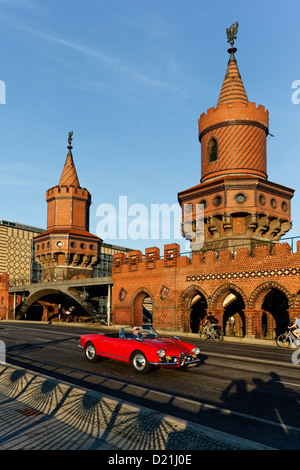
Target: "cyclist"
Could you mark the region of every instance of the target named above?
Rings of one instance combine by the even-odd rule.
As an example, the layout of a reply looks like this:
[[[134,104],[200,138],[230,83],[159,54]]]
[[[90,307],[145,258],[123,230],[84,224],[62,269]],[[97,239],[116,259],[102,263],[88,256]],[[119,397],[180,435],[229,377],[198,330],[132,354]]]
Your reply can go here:
[[[216,329],[218,321],[211,313],[209,313],[207,318],[204,322],[204,329],[205,329],[207,334],[213,333],[215,327]]]
[[[297,328],[292,332],[297,338],[298,340],[300,336],[300,318],[296,318],[295,323],[291,326],[288,327],[289,329],[293,328]]]

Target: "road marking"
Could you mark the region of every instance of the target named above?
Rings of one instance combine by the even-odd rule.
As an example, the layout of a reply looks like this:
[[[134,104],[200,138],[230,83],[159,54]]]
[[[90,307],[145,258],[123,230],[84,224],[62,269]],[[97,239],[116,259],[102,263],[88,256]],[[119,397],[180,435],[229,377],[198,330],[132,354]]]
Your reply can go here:
[[[215,353],[208,351],[203,351],[201,348],[201,353],[204,354],[208,354],[209,356],[220,357],[224,359],[241,360],[241,361],[254,362],[262,364],[274,365],[278,366],[291,367],[295,368],[295,365],[290,362],[284,362],[262,359],[251,357],[247,357],[234,355],[226,354]]]
[[[300,387],[300,384],[291,383],[282,381],[275,381],[275,382],[283,384],[290,385],[298,387]]]

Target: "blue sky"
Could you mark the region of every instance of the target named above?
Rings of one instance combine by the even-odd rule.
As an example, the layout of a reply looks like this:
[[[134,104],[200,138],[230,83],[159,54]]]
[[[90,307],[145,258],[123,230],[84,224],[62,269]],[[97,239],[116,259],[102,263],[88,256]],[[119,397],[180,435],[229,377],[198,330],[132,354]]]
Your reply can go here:
[[[143,204],[150,211],[151,205],[165,203],[170,206],[177,203],[177,193],[200,182],[200,147],[197,134],[198,119],[202,112],[216,105],[228,61],[226,30],[232,23],[239,21],[236,57],[249,100],[265,106],[270,111],[270,131],[275,137],[268,137],[268,180],[296,189],[292,204],[293,229],[287,236],[300,236],[300,131],[300,104],[292,103],[292,82],[300,80],[299,33],[300,2],[291,0],[283,1],[254,0],[250,2],[211,0],[153,0],[149,2],[138,0],[0,0],[0,78],[6,85],[6,103],[0,105],[0,172],[1,194],[0,218],[39,227],[46,228],[47,218],[46,190],[58,184],[66,157],[68,132],[73,131],[73,155],[81,186],[87,188],[92,196],[90,231],[98,235],[99,217],[96,209],[103,204],[111,204],[118,210],[120,196],[126,196],[128,205]],[[139,240],[109,239],[105,241],[143,250],[148,246],[160,246],[173,241],[173,236],[168,240]]]

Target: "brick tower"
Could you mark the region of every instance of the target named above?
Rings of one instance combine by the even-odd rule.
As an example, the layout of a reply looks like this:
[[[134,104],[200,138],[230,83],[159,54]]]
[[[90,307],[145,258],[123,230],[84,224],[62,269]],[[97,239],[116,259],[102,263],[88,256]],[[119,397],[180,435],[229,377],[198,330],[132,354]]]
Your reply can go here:
[[[69,132],[69,139],[68,153],[59,184],[46,192],[46,200],[48,205],[47,222],[47,230],[34,238],[35,246],[35,260],[41,265],[43,281],[58,280],[66,280],[78,277],[82,278],[91,277],[93,264],[97,263],[100,239],[89,232],[89,209],[91,202],[91,196],[87,189],[81,188],[73,159],[71,142],[73,133]]]
[[[280,239],[291,227],[291,215],[290,202],[295,190],[268,181],[266,158],[266,140],[269,133],[269,112],[262,106],[249,101],[239,71],[235,55],[237,49],[233,46],[237,31],[238,23],[227,29],[227,38],[231,46],[228,50],[230,57],[216,108],[211,108],[200,116],[198,123],[199,139],[201,146],[201,179],[199,185],[178,193],[178,199],[184,213],[184,205],[188,203],[193,209],[190,216],[193,230],[197,230],[195,210],[196,204],[204,204],[204,238],[203,251],[230,248]]]

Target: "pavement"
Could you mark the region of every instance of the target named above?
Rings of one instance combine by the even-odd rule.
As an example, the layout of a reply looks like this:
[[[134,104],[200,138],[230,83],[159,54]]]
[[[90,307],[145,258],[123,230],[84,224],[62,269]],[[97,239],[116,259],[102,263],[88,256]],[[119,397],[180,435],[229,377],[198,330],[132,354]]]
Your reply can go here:
[[[115,452],[120,451],[168,451],[185,452],[197,450],[275,450],[269,447],[197,424],[180,419],[143,407],[96,392],[74,386],[56,379],[2,362],[0,366],[0,450],[103,450]]]

